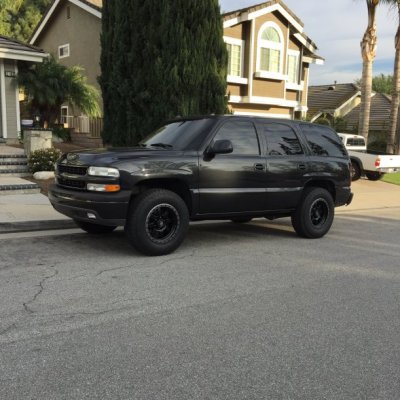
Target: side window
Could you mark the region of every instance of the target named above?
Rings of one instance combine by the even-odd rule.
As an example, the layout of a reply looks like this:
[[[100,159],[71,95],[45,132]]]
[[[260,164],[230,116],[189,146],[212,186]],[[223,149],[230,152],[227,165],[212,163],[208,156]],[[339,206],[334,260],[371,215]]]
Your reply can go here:
[[[330,129],[323,126],[303,124],[300,124],[301,128],[314,155],[323,156],[342,157],[347,155],[346,151],[341,141],[337,135]]]
[[[251,122],[245,121],[229,121],[222,126],[217,133],[213,141],[222,140],[231,140],[233,147],[233,154],[238,155],[260,155],[260,149],[256,131],[254,126]]]
[[[267,155],[272,156],[295,155],[299,155],[304,154],[299,140],[297,136],[291,127],[287,125],[275,123],[269,123],[263,125],[263,130],[267,143]]]

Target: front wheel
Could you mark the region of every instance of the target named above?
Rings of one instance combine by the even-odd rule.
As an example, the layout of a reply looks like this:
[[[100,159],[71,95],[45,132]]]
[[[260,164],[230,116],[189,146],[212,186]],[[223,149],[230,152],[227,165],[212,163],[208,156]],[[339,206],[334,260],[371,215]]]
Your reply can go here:
[[[334,217],[334,203],[331,194],[325,189],[312,187],[305,190],[302,201],[295,211],[291,216],[292,224],[297,234],[302,237],[309,238],[319,238],[325,235],[330,230]]]
[[[78,226],[80,228],[88,233],[93,234],[99,234],[110,233],[116,229],[116,226],[111,226],[101,225],[83,221],[75,220],[74,221]]]
[[[137,197],[132,205],[125,229],[127,235],[130,242],[138,251],[150,256],[158,256],[168,254],[174,251],[181,244],[185,237],[189,226],[189,213],[186,205],[182,198],[172,191],[161,189],[151,189],[141,194]]]
[[[379,172],[373,171],[367,171],[369,172],[365,172],[365,174],[368,179],[369,180],[374,181],[378,181],[382,176],[383,175]]]

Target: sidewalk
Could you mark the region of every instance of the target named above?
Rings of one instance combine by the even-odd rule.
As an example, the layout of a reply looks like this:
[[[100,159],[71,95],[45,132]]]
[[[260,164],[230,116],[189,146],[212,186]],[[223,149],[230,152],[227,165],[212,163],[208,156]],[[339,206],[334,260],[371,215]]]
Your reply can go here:
[[[55,211],[46,196],[36,192],[40,189],[33,189],[37,186],[31,182],[15,176],[0,176],[0,234],[19,231],[31,231],[53,229],[63,229],[76,227],[72,220]],[[19,148],[2,145],[0,147],[0,155],[4,157],[18,157],[24,155],[24,150]]]
[[[19,231],[32,231],[54,229],[67,229],[77,227],[72,220],[54,210],[46,196],[42,194],[16,194],[14,195],[6,195],[0,196],[0,234]]]

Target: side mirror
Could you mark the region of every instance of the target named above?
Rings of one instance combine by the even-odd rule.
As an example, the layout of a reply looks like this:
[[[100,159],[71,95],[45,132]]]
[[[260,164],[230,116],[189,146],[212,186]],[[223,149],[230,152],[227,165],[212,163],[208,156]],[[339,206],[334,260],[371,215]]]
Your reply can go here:
[[[210,149],[208,153],[217,154],[228,154],[233,152],[233,146],[231,141],[229,140],[217,140]]]

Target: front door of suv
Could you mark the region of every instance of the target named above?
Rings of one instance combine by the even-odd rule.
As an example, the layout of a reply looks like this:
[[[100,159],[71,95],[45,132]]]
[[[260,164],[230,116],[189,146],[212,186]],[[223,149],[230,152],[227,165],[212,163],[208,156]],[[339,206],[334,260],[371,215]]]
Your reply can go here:
[[[265,158],[261,155],[259,139],[254,124],[250,121],[236,118],[222,122],[210,144],[211,145],[218,140],[230,140],[233,147],[233,152],[229,154],[217,154],[211,157],[204,156],[200,161],[199,176],[199,198],[201,214],[220,214],[259,211],[265,209],[265,183],[266,165]]]
[[[304,153],[300,140],[290,124],[271,122],[261,122],[260,128],[264,136],[267,147],[266,152],[267,169],[266,178],[267,203],[269,210],[284,210],[294,208],[299,202],[306,175],[309,169],[308,158]]]

